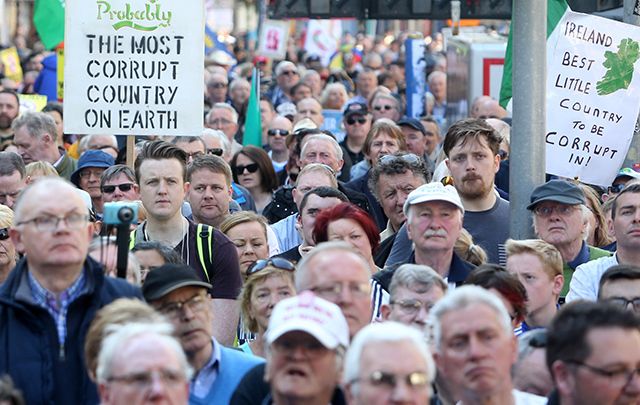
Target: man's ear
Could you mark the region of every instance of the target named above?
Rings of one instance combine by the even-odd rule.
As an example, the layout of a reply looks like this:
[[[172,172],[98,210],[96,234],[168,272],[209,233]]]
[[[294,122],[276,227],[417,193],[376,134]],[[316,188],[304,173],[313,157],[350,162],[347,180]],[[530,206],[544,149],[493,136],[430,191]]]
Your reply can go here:
[[[381,316],[383,320],[389,320],[390,312],[391,314],[391,309],[390,305],[386,304],[382,304],[380,308],[380,310]]]
[[[16,251],[22,254],[26,253],[25,252],[25,247],[23,242],[21,233],[18,229],[14,228],[10,228],[9,230],[9,234]]]

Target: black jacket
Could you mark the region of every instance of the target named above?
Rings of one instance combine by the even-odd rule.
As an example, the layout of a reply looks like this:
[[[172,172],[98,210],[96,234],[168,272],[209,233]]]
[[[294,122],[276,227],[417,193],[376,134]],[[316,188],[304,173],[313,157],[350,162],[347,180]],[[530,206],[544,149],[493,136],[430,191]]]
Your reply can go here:
[[[99,402],[96,386],[89,378],[84,365],[84,349],[85,337],[90,324],[99,309],[118,298],[131,297],[142,299],[140,290],[121,279],[106,277],[100,264],[88,257],[84,266],[86,281],[86,290],[68,307],[66,340],[64,346],[60,348],[56,325],[51,315],[44,309],[30,302],[32,299],[27,277],[27,262],[22,258],[0,289],[0,374],[9,374],[16,385],[22,392],[27,404],[95,404]]]

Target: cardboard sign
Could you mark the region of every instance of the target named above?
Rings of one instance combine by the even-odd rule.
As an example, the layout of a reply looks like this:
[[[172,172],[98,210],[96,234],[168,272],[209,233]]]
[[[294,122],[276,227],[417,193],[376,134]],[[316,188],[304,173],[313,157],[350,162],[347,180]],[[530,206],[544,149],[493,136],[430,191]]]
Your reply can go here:
[[[23,80],[23,74],[17,50],[14,46],[0,51],[0,60],[4,66],[4,73],[5,77],[17,83],[21,83]]]
[[[262,56],[274,59],[284,59],[286,56],[286,49],[288,41],[289,29],[289,25],[286,21],[265,20],[261,28],[257,53]]]
[[[640,62],[640,27],[622,23],[607,19],[568,11],[559,25],[553,55],[548,61],[547,86],[547,111],[546,158],[547,172],[555,175],[578,179],[587,183],[604,186],[610,185],[623,162],[634,133],[634,129],[640,108]]]
[[[323,66],[328,66],[332,56],[336,53],[342,34],[342,24],[340,20],[310,20],[308,23],[307,33],[304,47],[308,55],[318,55]]]
[[[203,0],[191,0],[177,3],[166,0],[67,0],[66,7],[64,75],[65,133],[92,134],[149,135],[200,135],[203,128],[203,113],[204,25]]]

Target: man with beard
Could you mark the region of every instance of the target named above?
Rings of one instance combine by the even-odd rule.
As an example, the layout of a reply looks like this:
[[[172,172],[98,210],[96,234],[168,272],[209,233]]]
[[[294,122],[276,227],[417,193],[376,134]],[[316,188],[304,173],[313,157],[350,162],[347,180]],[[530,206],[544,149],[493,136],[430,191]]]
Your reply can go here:
[[[448,159],[447,166],[451,173],[454,185],[460,196],[465,212],[463,227],[472,235],[474,242],[482,247],[488,254],[489,262],[494,263],[504,262],[504,254],[500,262],[499,252],[509,235],[509,202],[499,196],[494,186],[495,175],[499,168],[500,163],[499,150],[501,139],[497,132],[482,119],[467,119],[456,122],[447,132],[444,143],[443,149]]]
[[[211,284],[201,281],[191,267],[185,265],[167,264],[149,273],[143,287],[144,299],[168,319],[175,329],[175,336],[178,337],[189,362],[196,372],[190,383],[190,404],[227,403],[245,372],[263,361],[259,358],[221,345],[213,336],[214,315],[210,305],[207,291],[212,288]]]
[[[15,91],[8,89],[2,89],[0,92],[0,149],[3,150],[8,145],[12,143],[13,137],[13,131],[11,127],[13,120],[19,115],[19,98]]]

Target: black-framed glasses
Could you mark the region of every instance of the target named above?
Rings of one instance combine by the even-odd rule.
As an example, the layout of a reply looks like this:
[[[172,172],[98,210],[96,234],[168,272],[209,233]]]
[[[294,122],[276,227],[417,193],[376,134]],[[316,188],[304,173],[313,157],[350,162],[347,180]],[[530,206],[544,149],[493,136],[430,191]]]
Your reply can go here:
[[[573,212],[578,206],[573,205],[561,204],[556,206],[539,206],[534,208],[534,212],[538,215],[545,218],[549,217],[555,213],[561,216],[567,216]]]
[[[620,308],[626,309],[630,303],[631,304],[635,312],[640,312],[640,297],[634,297],[630,299],[623,297],[611,297],[606,299],[606,303],[607,302],[611,304]]]
[[[588,364],[584,362],[576,360],[566,360],[566,363],[572,364],[586,369],[593,373],[606,378],[612,383],[618,386],[624,387],[632,381],[634,377],[640,377],[640,366],[632,370],[624,369],[612,370],[608,370]]]
[[[4,227],[6,228],[0,228],[0,240],[5,240],[9,239],[9,228]]]
[[[381,111],[383,110],[388,111],[394,108],[393,106],[387,105],[381,105],[383,106],[377,105],[379,106],[373,106],[373,109],[377,111]]]
[[[207,154],[210,154],[218,156],[222,156],[224,151],[223,150],[222,148],[210,148],[206,150]]]
[[[170,318],[176,319],[180,317],[184,310],[184,308],[188,308],[194,313],[198,313],[203,310],[208,298],[203,294],[198,294],[184,301],[179,301],[168,303],[158,308],[158,311],[166,315]]]
[[[292,272],[295,271],[295,265],[289,261],[285,259],[276,257],[276,258],[258,260],[249,267],[246,272],[247,277],[260,271],[268,267],[274,267],[283,270]]]
[[[283,129],[277,129],[273,128],[275,129],[269,129],[267,132],[268,136],[277,136],[275,135],[286,136],[290,134],[291,133],[287,130]]]
[[[127,192],[129,191],[133,188],[134,184],[132,183],[122,183],[124,184],[112,185],[106,185],[102,187],[102,192],[107,194],[111,194],[115,192],[116,188],[117,188],[122,192]]]
[[[402,160],[410,164],[418,164],[422,163],[421,159],[417,155],[410,153],[406,154],[400,155],[384,155],[379,158],[378,162],[381,164],[388,164],[397,160]]]
[[[434,305],[434,303],[428,302],[423,302],[419,300],[415,299],[407,299],[405,300],[394,300],[389,303],[392,305],[397,305],[401,311],[409,315],[413,315],[419,312],[422,307],[424,307],[426,312],[428,313]]]
[[[366,123],[367,119],[364,117],[360,117],[356,118],[352,117],[349,117],[346,121],[347,124],[349,125],[353,125],[357,122],[358,124],[363,125]]]
[[[234,170],[237,175],[240,175],[244,173],[245,169],[250,173],[254,173],[258,171],[260,166],[256,163],[251,163],[253,164],[245,165],[237,165]]]
[[[353,383],[361,381],[365,381],[374,386],[390,390],[394,389],[397,385],[399,381],[404,380],[407,386],[413,388],[420,388],[429,384],[429,378],[426,372],[416,371],[403,376],[383,371],[378,370],[371,373],[368,377],[362,378],[356,378],[350,382]]]

